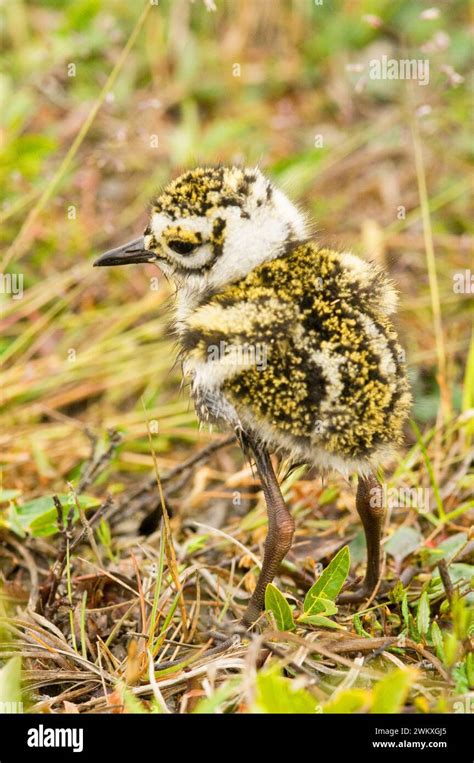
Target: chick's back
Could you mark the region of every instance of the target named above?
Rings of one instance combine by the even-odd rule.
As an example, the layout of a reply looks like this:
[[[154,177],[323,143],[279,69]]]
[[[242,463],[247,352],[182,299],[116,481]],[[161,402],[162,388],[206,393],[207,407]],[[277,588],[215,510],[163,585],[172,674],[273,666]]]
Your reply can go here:
[[[189,316],[182,338],[187,368],[197,381],[192,390],[199,396],[206,392],[222,396],[231,404],[241,422],[250,427],[266,441],[294,452],[302,458],[317,452],[353,461],[370,460],[374,463],[402,440],[402,427],[409,410],[411,400],[402,350],[389,317],[396,307],[396,293],[382,270],[352,254],[317,248],[311,241],[292,245],[285,255],[263,263],[242,279],[211,296]]]

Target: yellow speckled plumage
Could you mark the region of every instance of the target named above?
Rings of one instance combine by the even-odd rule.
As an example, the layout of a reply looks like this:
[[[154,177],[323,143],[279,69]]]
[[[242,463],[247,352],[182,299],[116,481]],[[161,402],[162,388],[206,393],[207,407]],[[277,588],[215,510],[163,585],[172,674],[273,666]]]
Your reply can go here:
[[[191,390],[199,419],[233,428],[245,452],[254,456],[269,512],[269,528],[262,569],[242,621],[248,624],[257,618],[264,602],[265,590],[290,546],[295,524],[279,490],[269,454],[276,450],[294,460],[359,474],[356,505],[364,527],[368,554],[367,573],[360,589],[343,594],[346,601],[356,601],[375,590],[380,576],[380,540],[383,518],[380,485],[373,471],[402,440],[402,432],[411,400],[402,350],[390,318],[396,307],[396,293],[381,269],[350,253],[320,248],[310,240],[304,214],[256,168],[218,167],[189,170],[167,186],[153,204],[151,218],[142,238],[104,254],[95,264],[102,265],[153,262],[177,284],[175,328],[182,348],[183,373],[191,379]]]
[[[210,347],[224,340],[230,345],[265,343],[268,351],[265,369],[234,367],[221,388],[240,415],[258,425],[272,427],[278,445],[280,432],[295,438],[292,449],[302,455],[313,447],[351,459],[368,458],[402,441],[402,427],[409,408],[410,398],[403,361],[403,353],[387,314],[386,295],[391,309],[393,298],[392,289],[380,271],[374,267],[357,274],[344,265],[345,255],[304,242],[285,255],[259,266],[246,277],[227,287],[195,311],[188,322],[191,333],[187,348],[191,361],[208,362]]]

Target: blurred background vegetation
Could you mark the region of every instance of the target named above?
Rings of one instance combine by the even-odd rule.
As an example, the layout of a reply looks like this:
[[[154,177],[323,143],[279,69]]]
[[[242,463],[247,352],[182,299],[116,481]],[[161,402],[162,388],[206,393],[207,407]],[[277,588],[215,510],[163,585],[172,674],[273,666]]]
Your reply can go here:
[[[468,2],[453,0],[434,7],[424,1],[314,0],[161,0],[155,3],[130,3],[119,0],[7,0],[1,7],[2,69],[0,76],[2,159],[0,167],[2,274],[22,274],[25,288],[21,300],[0,292],[2,369],[0,427],[3,525],[8,538],[27,533],[32,555],[44,554],[40,585],[56,548],[37,546],[32,522],[51,522],[52,494],[76,489],[89,459],[91,438],[105,451],[108,430],[118,430],[122,440],[89,490],[99,502],[108,494],[121,496],[154,468],[146,422],[153,422],[151,442],[163,470],[173,467],[216,435],[199,429],[185,390],[179,391],[180,371],[173,363],[175,347],[169,328],[170,288],[151,266],[97,272],[90,265],[98,253],[142,233],[150,200],[168,180],[192,165],[218,162],[257,164],[310,213],[320,243],[351,250],[385,265],[402,296],[397,324],[406,351],[414,393],[414,425],[407,429],[408,455],[395,465],[394,485],[425,486],[435,495],[431,520],[411,511],[395,511],[389,537],[400,524],[418,533],[412,552],[462,533],[464,558],[472,516],[473,475],[468,473],[473,429],[474,353],[472,342],[472,292],[453,289],[454,277],[472,267],[473,222],[468,191],[473,150],[469,65],[472,54]],[[259,553],[265,516],[251,495],[257,488],[236,451],[217,455],[213,471],[199,472],[172,508],[181,518],[204,511],[215,527],[236,521],[228,495],[239,473],[248,494],[239,511],[254,510],[258,521],[243,528],[241,537]],[[383,57],[429,59],[429,83],[369,78],[369,61]],[[109,563],[127,568],[139,521],[123,529],[122,545],[114,546],[104,522],[100,541],[110,551]],[[303,510],[300,535],[330,527],[323,514],[306,524],[305,506],[320,511],[302,482],[291,486],[290,500]],[[346,485],[336,476],[325,499],[338,522],[353,500]],[[19,550],[6,557],[6,573],[26,598],[32,593]],[[190,531],[175,516],[175,533],[184,568]],[[417,607],[429,567],[412,600]],[[244,587],[251,588],[253,571],[250,561]],[[427,700],[428,710],[439,702],[440,691]],[[310,485],[321,493],[316,477]]]

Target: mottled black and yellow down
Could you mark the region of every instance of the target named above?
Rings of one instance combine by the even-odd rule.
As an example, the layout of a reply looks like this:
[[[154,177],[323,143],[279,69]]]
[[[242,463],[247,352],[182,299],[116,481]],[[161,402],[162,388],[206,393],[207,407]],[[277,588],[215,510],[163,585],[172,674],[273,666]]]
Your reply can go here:
[[[243,170],[237,167],[227,168],[223,166],[196,168],[184,173],[170,183],[153,204],[153,211],[157,213],[164,213],[171,219],[187,217],[204,217],[217,206],[223,208],[230,206],[236,206],[242,208],[244,201],[248,197],[251,184],[256,181],[256,173],[249,169]],[[234,178],[235,182],[231,184],[225,181],[230,177]],[[271,189],[271,183],[266,186]]]
[[[346,265],[343,254],[326,249],[318,249],[314,243],[295,244],[285,255],[260,265],[241,280],[206,298],[187,321],[187,327],[181,338],[185,352],[192,360],[209,362],[210,349],[222,342],[233,345],[263,345],[266,349],[265,368],[245,368],[223,380],[220,390],[236,410],[252,414],[257,433],[259,426],[284,435],[286,441],[300,449],[318,448],[345,459],[366,459],[385,446],[401,443],[403,425],[410,407],[410,395],[403,359],[404,355],[387,313],[387,294],[393,294],[382,271],[366,266],[359,271]]]

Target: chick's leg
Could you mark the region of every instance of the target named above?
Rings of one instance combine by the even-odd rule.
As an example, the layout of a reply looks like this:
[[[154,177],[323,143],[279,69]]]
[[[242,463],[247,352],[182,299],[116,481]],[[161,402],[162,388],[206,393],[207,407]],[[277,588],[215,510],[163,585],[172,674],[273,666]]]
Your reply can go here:
[[[356,500],[356,507],[364,528],[367,550],[367,565],[365,578],[360,588],[350,592],[343,592],[339,597],[339,602],[357,602],[370,595],[376,587],[380,577],[380,544],[384,515],[381,486],[374,474],[367,477],[359,477]]]
[[[282,560],[286,555],[291,546],[294,530],[294,521],[284,501],[273,469],[268,451],[261,446],[248,439],[248,444],[253,453],[265,498],[268,512],[268,532],[265,544],[263,564],[256,586],[242,620],[245,625],[249,625],[256,620],[264,606],[265,591],[267,584],[272,581]]]

